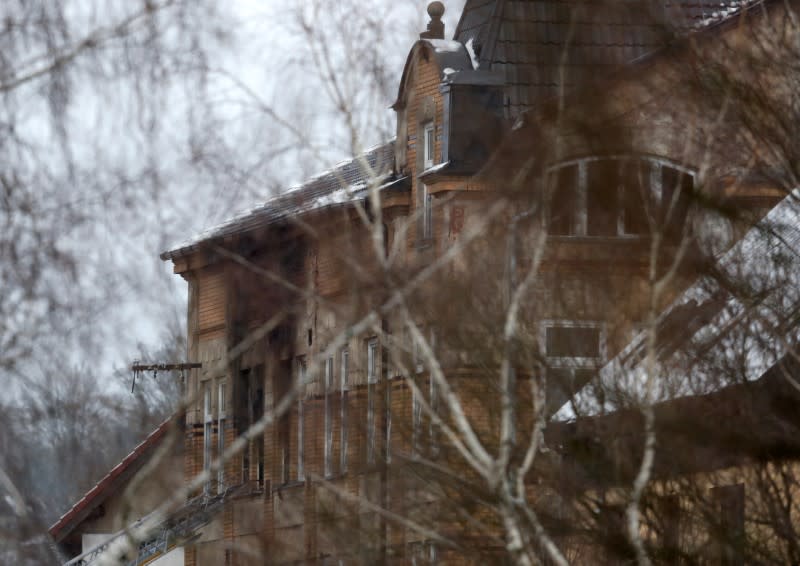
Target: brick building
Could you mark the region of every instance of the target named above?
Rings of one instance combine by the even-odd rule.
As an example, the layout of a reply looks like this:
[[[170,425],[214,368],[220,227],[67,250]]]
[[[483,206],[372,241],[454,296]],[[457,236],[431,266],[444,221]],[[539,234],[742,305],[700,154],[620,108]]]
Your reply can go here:
[[[746,49],[752,33],[786,20],[785,8],[771,2],[692,2],[583,4],[579,2],[468,0],[452,40],[445,40],[439,2],[429,5],[430,24],[410,50],[393,108],[397,114],[397,137],[161,255],[189,283],[188,359],[203,363],[186,381],[185,478],[207,474],[190,496],[225,502],[202,522],[185,551],[185,565],[318,562],[481,563],[513,554],[502,496],[476,495],[481,475],[461,460],[472,442],[500,453],[507,442],[518,448],[537,443],[534,413],[576,422],[554,422],[543,435],[555,452],[539,458],[526,494],[538,504],[552,489],[534,487],[554,476],[581,478],[569,493],[603,493],[632,483],[641,454],[613,440],[640,420],[616,388],[621,375],[637,375],[645,357],[630,354],[647,347],[647,328],[655,328],[658,361],[690,350],[695,333],[719,335],[713,323],[731,300],[700,301],[697,286],[709,257],[699,239],[714,239],[711,255],[738,251],[747,263],[754,249],[733,247],[784,195],[775,179],[752,175],[750,156],[738,150],[733,120],[708,137],[717,99],[697,95],[707,82],[691,81],[698,54],[717,62],[723,45]],[[646,399],[661,416],[682,407],[738,407],[736,381],[721,379],[701,387],[666,391]],[[741,484],[713,472],[748,467],[745,455],[720,464],[716,456],[668,473],[659,458],[654,489],[664,491],[673,477],[699,477],[714,489]],[[522,284],[528,287],[514,340],[503,339],[509,305]],[[587,537],[582,547],[600,549],[580,563],[622,560],[609,535],[602,543]],[[746,428],[774,430],[781,447],[794,423],[765,421],[756,415]],[[745,381],[778,373],[786,349],[761,356],[766,365]],[[723,229],[704,231],[713,211],[743,211]],[[217,468],[216,460],[255,424],[243,448]],[[577,535],[557,526],[560,511],[545,515],[561,541]],[[603,460],[616,472],[592,479]],[[602,385],[619,397],[596,399]],[[594,443],[603,446],[584,459],[582,449]],[[547,394],[542,407],[537,406],[536,387]],[[516,432],[504,431],[506,410]],[[679,442],[663,432],[665,447]],[[716,203],[702,212],[698,201]]]

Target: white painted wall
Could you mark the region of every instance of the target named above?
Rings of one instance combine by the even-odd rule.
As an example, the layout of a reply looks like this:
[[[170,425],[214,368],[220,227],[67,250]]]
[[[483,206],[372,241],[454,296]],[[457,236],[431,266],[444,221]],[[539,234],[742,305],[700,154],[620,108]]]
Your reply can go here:
[[[176,547],[167,554],[162,556],[150,563],[150,566],[184,566],[184,547]]]

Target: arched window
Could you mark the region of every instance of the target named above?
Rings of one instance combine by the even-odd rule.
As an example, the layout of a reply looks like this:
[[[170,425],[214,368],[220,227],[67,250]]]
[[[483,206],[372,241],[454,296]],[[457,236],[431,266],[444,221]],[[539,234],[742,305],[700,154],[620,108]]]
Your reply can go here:
[[[685,222],[694,182],[693,173],[687,169],[658,158],[625,156],[602,157],[590,157],[569,161],[550,168],[547,185],[549,200],[547,222],[549,235],[556,236],[597,237],[630,237],[645,236],[656,230],[679,237]]]

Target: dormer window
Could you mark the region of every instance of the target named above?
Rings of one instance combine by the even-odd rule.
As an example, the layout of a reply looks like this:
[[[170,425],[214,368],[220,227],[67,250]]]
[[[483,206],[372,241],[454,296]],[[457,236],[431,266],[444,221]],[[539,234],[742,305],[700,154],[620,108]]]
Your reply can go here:
[[[549,181],[552,192],[549,205],[548,234],[555,236],[601,237],[634,237],[648,235],[653,227],[666,230],[672,236],[679,236],[684,223],[694,182],[692,173],[681,167],[657,159],[624,157],[590,157],[562,164],[551,169]]]
[[[424,125],[423,134],[423,166],[426,170],[432,167],[434,165],[435,131],[433,121]]]

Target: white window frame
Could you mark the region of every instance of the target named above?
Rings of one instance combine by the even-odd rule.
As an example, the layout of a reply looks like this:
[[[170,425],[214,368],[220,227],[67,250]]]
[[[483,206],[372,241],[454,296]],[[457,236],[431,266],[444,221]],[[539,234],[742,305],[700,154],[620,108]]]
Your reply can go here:
[[[347,469],[347,455],[348,445],[347,422],[348,404],[349,380],[349,349],[346,347],[340,351],[340,473],[345,473]]]
[[[643,238],[642,234],[630,233],[625,228],[623,217],[622,207],[618,214],[616,234],[612,236],[597,236],[588,234],[588,163],[602,161],[645,161],[651,165],[650,174],[650,188],[653,193],[654,202],[662,207],[662,171],[665,166],[690,176],[694,185],[696,181],[697,172],[663,158],[651,156],[616,154],[602,156],[590,156],[564,161],[547,168],[547,174],[556,174],[560,169],[572,166],[577,166],[576,211],[571,223],[574,233],[567,235],[550,235],[549,238],[607,238],[612,237],[630,239]]]
[[[425,183],[420,182],[418,185],[418,189],[420,192],[420,202],[421,210],[419,211],[420,215],[420,237],[424,243],[432,239],[433,235],[433,229],[432,206],[433,197],[430,193],[428,187]]]
[[[298,390],[297,413],[297,481],[305,481],[304,466],[304,394],[307,368],[305,355],[297,358],[297,386]]]
[[[376,431],[375,402],[375,387],[378,382],[378,376],[379,372],[378,363],[379,358],[378,353],[378,342],[377,338],[372,338],[367,341],[367,367],[366,367],[367,379],[367,464],[375,464],[376,448],[376,440],[377,436]]]
[[[387,358],[384,362],[386,369],[386,376],[384,402],[385,436],[385,458],[387,463],[391,463],[391,445],[392,423],[392,397],[393,377],[395,373],[394,367],[394,359],[390,352],[390,348],[386,347],[383,351]],[[387,335],[385,338],[390,346],[393,344],[391,335]]]
[[[334,360],[332,356],[325,360],[324,371],[324,468],[324,473],[326,477],[331,477],[333,473],[332,459],[333,441],[333,432],[331,396],[333,385],[333,372]]]
[[[412,394],[412,427],[411,450],[413,456],[418,456],[420,453],[420,433],[422,417],[422,404],[419,399],[419,395],[416,389]]]
[[[410,543],[411,566],[420,566],[432,564],[436,564],[438,559],[437,549],[434,542],[430,540],[418,541]]]
[[[416,339],[412,339],[412,362],[415,374],[421,374],[424,370],[424,365],[422,361],[419,341]]]
[[[439,444],[438,441],[437,427],[433,418],[430,418],[428,425],[428,432],[431,455],[434,456],[438,455]],[[438,414],[438,388],[434,380],[432,375],[429,375],[429,404],[433,414]]]
[[[370,384],[376,384],[379,380],[379,374],[378,361],[379,357],[378,350],[378,342],[377,338],[372,338],[367,341],[367,382]]]
[[[225,428],[227,412],[226,385],[226,380],[219,380],[218,386],[217,407],[218,452],[218,456],[220,463],[217,475],[217,482],[221,489],[225,484],[225,464],[223,457],[225,450]]]
[[[211,384],[209,380],[202,383],[203,397],[203,417],[204,427],[203,450],[203,468],[204,472],[208,473],[210,469],[213,455],[212,453],[213,415],[213,405]],[[208,494],[210,491],[210,478],[208,478],[204,484],[204,493]]]
[[[423,129],[422,143],[423,155],[423,168],[426,170],[432,167],[435,163],[435,125],[433,121],[431,121],[424,124]]]

